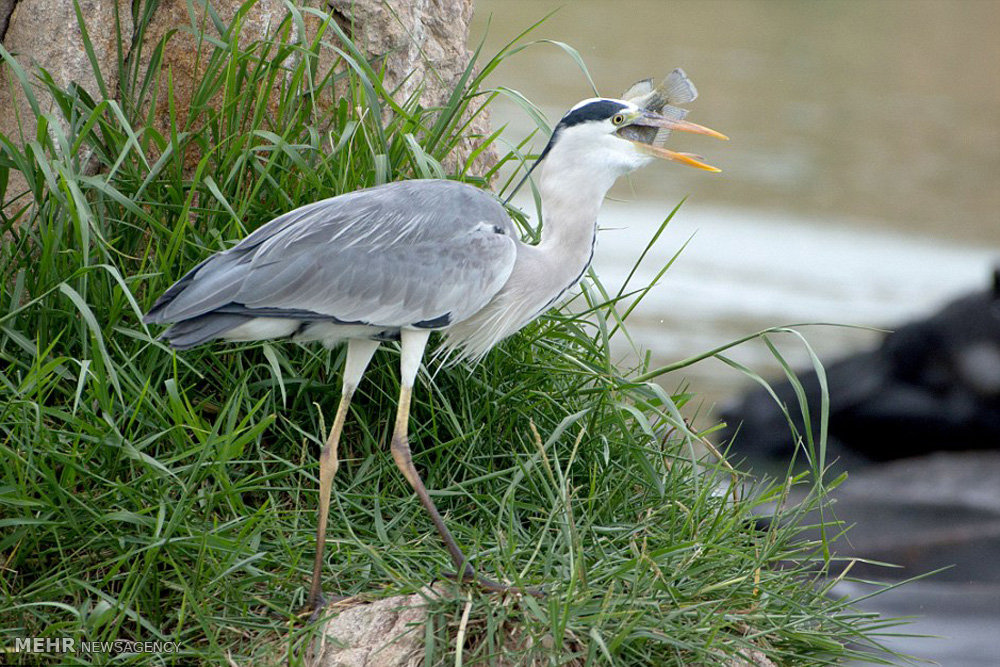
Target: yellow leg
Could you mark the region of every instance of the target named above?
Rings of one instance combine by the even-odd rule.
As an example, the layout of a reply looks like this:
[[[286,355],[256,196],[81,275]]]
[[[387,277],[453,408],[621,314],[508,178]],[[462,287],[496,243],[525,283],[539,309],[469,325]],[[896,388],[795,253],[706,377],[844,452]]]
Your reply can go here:
[[[396,420],[391,445],[391,450],[395,463],[414,490],[425,509],[429,514],[453,561],[461,579],[466,580],[476,579],[475,572],[445,524],[443,519],[433,502],[412,461],[411,451],[408,442],[408,426],[409,410],[412,388],[403,385],[401,389]]]
[[[321,609],[325,603],[322,592],[321,574],[324,557],[326,531],[328,520],[333,478],[339,466],[338,453],[339,440],[353,392],[345,390],[341,398],[331,431],[320,454],[319,497],[316,542],[316,550],[311,585],[307,605],[314,611]]]
[[[328,520],[333,478],[339,466],[338,451],[339,441],[353,394],[379,343],[374,341],[351,339],[348,344],[345,364],[342,395],[332,427],[320,455],[320,479],[316,545],[313,573],[307,604],[315,617],[326,603],[322,592],[321,574],[324,557],[326,531]]]
[[[432,500],[413,463],[408,440],[409,411],[414,381],[429,333],[425,331],[402,330],[401,339],[401,388],[391,446],[391,450],[395,463],[411,486],[431,518],[455,565],[458,580],[475,581],[486,590],[497,592],[516,591],[538,596],[543,593],[536,589],[514,589],[477,574],[451,534]]]

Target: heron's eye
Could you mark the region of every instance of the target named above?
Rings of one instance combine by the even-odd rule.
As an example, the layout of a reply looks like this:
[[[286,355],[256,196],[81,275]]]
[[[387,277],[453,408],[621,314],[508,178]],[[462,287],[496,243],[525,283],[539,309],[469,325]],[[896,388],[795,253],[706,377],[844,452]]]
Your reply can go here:
[[[613,116],[611,120],[614,125],[622,125],[626,120],[624,114],[618,113]]]

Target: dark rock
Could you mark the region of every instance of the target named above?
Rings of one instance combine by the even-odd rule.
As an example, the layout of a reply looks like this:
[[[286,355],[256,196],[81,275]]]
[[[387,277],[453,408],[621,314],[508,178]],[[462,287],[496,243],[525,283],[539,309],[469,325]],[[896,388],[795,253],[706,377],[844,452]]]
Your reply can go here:
[[[859,460],[889,460],[943,450],[1000,448],[1000,270],[996,271],[992,288],[957,299],[929,318],[905,324],[885,337],[880,347],[827,365],[825,370],[829,391],[829,456],[852,462]],[[756,458],[788,458],[794,450],[794,440],[782,409],[764,389],[755,389],[721,411],[728,425],[721,437],[734,442],[734,451]],[[815,370],[798,374],[809,405],[809,426],[815,435],[820,431],[821,382]],[[781,403],[786,406],[799,434],[804,433],[805,423],[793,385],[787,381],[771,385]]]

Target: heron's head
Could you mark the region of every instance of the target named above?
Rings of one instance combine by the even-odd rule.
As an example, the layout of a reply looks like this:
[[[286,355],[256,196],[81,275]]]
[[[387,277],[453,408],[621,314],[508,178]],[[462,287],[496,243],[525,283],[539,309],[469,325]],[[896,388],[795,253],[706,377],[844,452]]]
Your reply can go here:
[[[653,113],[625,100],[606,98],[592,98],[582,101],[569,110],[558,123],[548,144],[539,159],[550,157],[562,165],[574,164],[595,172],[603,172],[615,178],[638,168],[657,158],[675,161],[686,165],[711,171],[719,170],[700,161],[697,156],[669,150],[652,143],[658,128],[676,131],[692,132],[725,139],[724,135],[694,123]]]

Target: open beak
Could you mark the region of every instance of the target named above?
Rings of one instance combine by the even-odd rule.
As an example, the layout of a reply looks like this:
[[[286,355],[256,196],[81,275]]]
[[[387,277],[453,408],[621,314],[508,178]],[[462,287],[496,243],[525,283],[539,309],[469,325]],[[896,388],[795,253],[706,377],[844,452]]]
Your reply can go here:
[[[686,132],[705,135],[723,140],[728,140],[727,136],[714,130],[685,120],[670,118],[646,111],[630,124],[633,125],[668,129],[674,131]],[[721,170],[703,162],[696,156],[689,153],[678,152],[632,139],[629,139],[640,151],[654,157],[678,162],[693,167],[713,172],[720,172]]]
[[[640,141],[630,140],[637,148],[641,152],[654,157],[678,162],[693,167],[716,173],[721,172],[721,169],[707,164],[698,159],[701,156],[696,156],[690,153],[678,152],[644,143]]]

